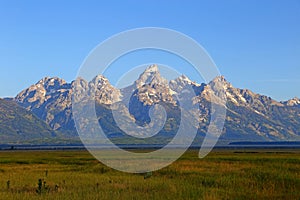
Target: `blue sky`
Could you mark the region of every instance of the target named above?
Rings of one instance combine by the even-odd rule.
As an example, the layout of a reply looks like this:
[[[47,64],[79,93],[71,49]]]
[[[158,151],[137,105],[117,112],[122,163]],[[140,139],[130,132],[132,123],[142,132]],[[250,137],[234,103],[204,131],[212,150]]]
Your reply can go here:
[[[256,92],[268,95],[278,100],[288,99],[296,96],[300,97],[300,0],[278,1],[274,0],[252,1],[219,1],[215,0],[207,1],[192,0],[188,1],[170,0],[161,1],[157,0],[147,1],[130,0],[124,1],[30,1],[11,1],[1,0],[0,5],[0,97],[13,96],[23,89],[36,82],[44,76],[57,76],[69,81],[74,79],[81,64],[90,51],[101,42],[111,36],[125,30],[142,27],[162,27],[177,30],[193,38],[205,48],[218,66],[222,74],[235,86],[241,88],[248,88]],[[186,70],[187,75],[193,76],[190,70]],[[159,55],[153,62],[158,61]],[[173,60],[168,65],[172,65]],[[146,58],[145,62],[149,62]]]

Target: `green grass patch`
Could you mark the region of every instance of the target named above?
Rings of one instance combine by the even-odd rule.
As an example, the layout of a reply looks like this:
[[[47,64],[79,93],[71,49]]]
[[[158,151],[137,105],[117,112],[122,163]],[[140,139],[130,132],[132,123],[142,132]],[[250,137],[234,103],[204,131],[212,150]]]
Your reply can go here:
[[[196,199],[300,199],[300,152],[266,152],[262,151],[248,152],[219,151],[213,152],[204,159],[198,159],[198,152],[192,150],[187,152],[179,159],[170,166],[150,174],[130,174],[119,172],[107,167],[96,160],[87,151],[18,151],[12,152],[6,151],[0,152],[0,199],[22,199],[26,200],[45,199],[114,199]]]

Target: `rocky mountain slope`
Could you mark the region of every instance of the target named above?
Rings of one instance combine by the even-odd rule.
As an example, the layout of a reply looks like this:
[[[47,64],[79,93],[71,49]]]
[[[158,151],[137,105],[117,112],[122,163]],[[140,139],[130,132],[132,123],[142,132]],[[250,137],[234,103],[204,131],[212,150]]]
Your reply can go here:
[[[30,111],[43,120],[54,130],[70,136],[77,134],[72,116],[72,99],[73,89],[76,88],[78,97],[73,97],[81,99],[83,94],[90,94],[95,98],[97,114],[101,125],[103,125],[105,130],[110,137],[122,137],[126,134],[116,124],[112,115],[112,110],[117,109],[121,110],[127,118],[142,127],[147,126],[150,122],[149,112],[152,105],[161,104],[166,108],[167,114],[166,123],[158,137],[163,137],[167,135],[173,137],[179,125],[180,111],[178,107],[179,103],[176,95],[186,88],[192,88],[195,94],[192,101],[199,106],[202,115],[197,117],[199,121],[199,138],[205,135],[210,119],[210,100],[214,95],[214,88],[218,83],[223,87],[227,101],[227,116],[223,134],[221,139],[230,141],[251,140],[262,141],[295,140],[299,139],[300,133],[300,100],[295,98],[286,102],[278,102],[269,97],[257,94],[249,90],[236,88],[223,77],[217,77],[208,84],[199,84],[190,80],[189,78],[183,75],[169,82],[161,76],[156,65],[152,65],[146,69],[132,85],[126,88],[118,89],[112,86],[106,78],[101,75],[96,76],[92,81],[88,82],[82,79],[67,83],[63,80],[58,78],[51,78],[47,77],[18,94],[13,100],[23,107]],[[189,100],[190,96],[186,95],[183,99]]]
[[[50,139],[56,136],[55,132],[43,121],[34,115],[29,111],[17,105],[15,102],[2,99],[0,99],[0,144],[11,143],[22,143],[32,141],[45,141],[46,139]]]
[[[72,119],[71,102],[72,88],[72,84],[67,83],[63,80],[59,78],[55,77],[55,78],[46,77],[39,81],[35,84],[24,90],[15,97],[15,101],[21,106],[25,108],[33,113],[38,117],[43,120],[54,130],[60,130],[64,131],[73,132],[74,128],[74,123]]]

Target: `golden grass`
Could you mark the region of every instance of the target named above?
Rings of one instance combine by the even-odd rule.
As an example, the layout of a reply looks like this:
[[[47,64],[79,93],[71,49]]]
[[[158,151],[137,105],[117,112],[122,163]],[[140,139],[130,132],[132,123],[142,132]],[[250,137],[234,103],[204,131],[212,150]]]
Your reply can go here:
[[[87,151],[18,151],[14,152],[2,151],[0,155],[0,199],[25,199],[69,199],[144,199],[226,199],[300,199],[300,151],[282,152],[240,152],[224,151],[214,152],[204,159],[197,159],[197,151],[189,151],[177,161],[167,168],[154,172],[150,178],[144,179],[144,175],[122,173],[109,168],[98,162]],[[39,179],[46,183],[41,192],[37,192]]]

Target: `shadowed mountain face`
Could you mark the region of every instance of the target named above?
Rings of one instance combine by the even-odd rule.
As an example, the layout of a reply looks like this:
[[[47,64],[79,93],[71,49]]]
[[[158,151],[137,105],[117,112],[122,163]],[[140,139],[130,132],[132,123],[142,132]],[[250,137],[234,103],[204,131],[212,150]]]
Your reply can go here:
[[[46,139],[50,139],[56,136],[53,130],[43,121],[34,115],[30,112],[15,103],[16,102],[0,99],[0,144],[10,143],[14,143],[18,142],[20,143],[32,141],[42,141]]]
[[[300,138],[300,101],[297,97],[286,102],[278,102],[266,96],[260,95],[246,89],[239,89],[234,87],[223,77],[217,77],[208,84],[199,84],[190,80],[185,74],[169,82],[161,76],[156,65],[152,65],[146,69],[132,85],[126,88],[118,89],[112,86],[106,78],[101,75],[99,75],[89,82],[79,78],[71,83],[67,83],[63,80],[58,78],[45,78],[18,94],[13,100],[44,121],[54,130],[69,136],[76,136],[76,131],[72,115],[72,98],[73,90],[76,89],[75,99],[84,100],[86,93],[95,100],[97,115],[100,123],[108,136],[112,138],[123,137],[127,136],[117,125],[112,115],[113,110],[118,110],[122,112],[128,121],[132,122],[141,127],[147,127],[151,121],[149,114],[150,108],[154,105],[158,105],[164,106],[167,113],[166,122],[159,134],[159,138],[170,137],[168,140],[176,134],[180,121],[181,112],[179,106],[178,95],[188,88],[192,88],[195,96],[183,95],[180,102],[191,101],[199,107],[200,115],[187,108],[183,108],[186,110],[198,120],[199,126],[198,132],[200,138],[205,135],[211,116],[211,99],[216,97],[215,87],[221,87],[225,91],[227,114],[225,126],[221,139],[231,141],[245,141],[243,140],[259,141],[296,140]]]

